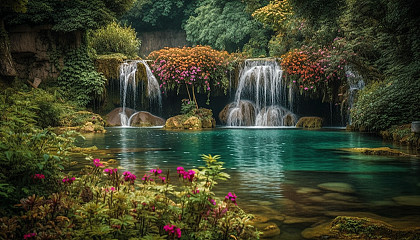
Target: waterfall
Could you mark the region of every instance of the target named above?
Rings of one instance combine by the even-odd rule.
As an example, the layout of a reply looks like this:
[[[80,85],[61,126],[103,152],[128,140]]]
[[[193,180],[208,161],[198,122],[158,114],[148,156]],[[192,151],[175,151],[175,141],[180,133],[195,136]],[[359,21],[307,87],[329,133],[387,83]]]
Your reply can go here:
[[[138,63],[143,64],[145,68],[147,76],[147,95],[151,103],[157,103],[160,110],[161,106],[161,94],[159,84],[157,80],[154,76],[146,61],[142,60],[137,60],[133,61],[126,61],[120,65],[120,87],[121,109],[120,116],[121,122],[121,126],[130,126],[131,120],[137,113],[136,107],[137,108],[136,104],[139,98],[138,79],[136,79],[136,75]]]
[[[349,66],[345,66],[345,70],[347,78],[347,83],[349,87],[348,94],[348,124],[351,124],[351,117],[349,113],[353,106],[356,97],[359,90],[363,89],[365,85],[363,78],[357,71],[353,70],[353,68]]]
[[[293,102],[292,96],[289,92],[283,80],[282,76],[283,72],[280,66],[275,59],[247,59],[244,63],[239,75],[239,80],[234,102],[230,106],[228,111],[227,126],[288,126],[295,125],[296,121],[296,116],[287,108],[291,107],[290,103]]]

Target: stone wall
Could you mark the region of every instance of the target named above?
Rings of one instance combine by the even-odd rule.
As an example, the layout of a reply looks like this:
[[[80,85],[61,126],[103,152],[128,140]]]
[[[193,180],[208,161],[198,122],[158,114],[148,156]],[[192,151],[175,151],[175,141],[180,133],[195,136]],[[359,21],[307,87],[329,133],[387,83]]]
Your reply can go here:
[[[152,51],[161,49],[165,47],[177,47],[190,46],[186,39],[186,35],[185,31],[173,30],[166,30],[162,31],[145,32],[139,33],[139,39],[142,41],[140,49],[140,57],[147,57]]]
[[[43,80],[51,78],[57,78],[59,73],[52,62],[51,55],[59,46],[66,46],[67,49],[75,48],[81,45],[82,39],[82,32],[75,32],[65,33],[52,31],[49,25],[34,26],[34,27],[27,25],[21,25],[19,26],[14,26],[7,29],[10,41],[10,51],[15,64],[16,71],[19,78],[32,80],[36,78]],[[57,59],[58,61],[62,63],[62,59]]]

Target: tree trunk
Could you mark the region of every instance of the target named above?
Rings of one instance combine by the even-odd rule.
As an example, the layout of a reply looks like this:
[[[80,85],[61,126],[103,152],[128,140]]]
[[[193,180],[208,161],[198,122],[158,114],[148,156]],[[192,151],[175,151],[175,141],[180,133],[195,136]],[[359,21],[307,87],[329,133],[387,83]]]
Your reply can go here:
[[[11,56],[8,35],[5,29],[4,23],[4,19],[2,18],[1,17],[0,24],[0,76],[9,77],[14,77],[17,75],[13,60]]]

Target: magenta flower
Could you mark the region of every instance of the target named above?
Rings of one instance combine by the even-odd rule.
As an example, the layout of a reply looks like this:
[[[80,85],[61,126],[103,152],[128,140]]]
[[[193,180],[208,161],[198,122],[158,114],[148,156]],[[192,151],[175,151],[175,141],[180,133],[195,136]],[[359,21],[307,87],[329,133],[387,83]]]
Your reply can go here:
[[[183,167],[177,167],[177,172],[179,175],[179,176],[183,175],[185,171]]]
[[[100,159],[95,159],[94,158],[93,163],[95,167],[100,167],[104,166],[101,162],[100,164]]]
[[[114,168],[116,169],[108,168],[103,170],[105,171],[104,172],[109,174],[110,175],[114,174],[112,173],[117,173],[118,169]]]
[[[62,180],[62,182],[66,184],[70,184],[74,182],[75,181],[75,177],[69,178],[68,177],[64,177]]]
[[[165,183],[166,179],[166,177],[159,176],[159,179],[161,179],[162,183]]]
[[[162,173],[162,170],[158,168],[156,169],[151,169],[150,172],[156,174],[154,175],[158,175]]]
[[[124,178],[124,181],[128,182],[129,180],[133,185],[135,180],[136,180],[136,176],[130,172],[129,171],[125,171],[123,174]]]
[[[165,225],[164,228],[165,231],[169,233],[167,234],[171,237],[172,236],[178,237],[176,238],[181,238],[181,229],[176,227],[175,225]]]
[[[237,196],[233,193],[233,195],[230,191],[226,197],[225,195],[225,201],[228,201],[226,202],[230,201],[236,205],[237,205],[236,200]]]
[[[209,198],[209,202],[214,205],[216,205],[216,201],[213,199]]]
[[[151,181],[152,181],[154,180],[149,177],[152,177],[148,174],[145,174],[142,179],[144,182]]]
[[[34,233],[29,233],[24,235],[24,239],[28,239],[36,236],[37,235],[34,231]]]
[[[33,179],[45,179],[45,175],[41,174],[35,174],[33,177]]]

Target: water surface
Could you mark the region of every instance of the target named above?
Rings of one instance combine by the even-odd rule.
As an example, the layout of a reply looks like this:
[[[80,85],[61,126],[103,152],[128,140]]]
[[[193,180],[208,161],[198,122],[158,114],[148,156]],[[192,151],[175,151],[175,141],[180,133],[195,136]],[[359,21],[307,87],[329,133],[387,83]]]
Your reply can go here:
[[[153,128],[108,128],[106,134],[98,134],[87,136],[84,146],[96,145],[100,149],[118,149],[114,153],[104,157],[116,159],[122,167],[143,176],[151,168],[169,169],[174,172],[179,165],[187,169],[196,168],[205,164],[200,159],[201,154],[221,155],[227,172],[232,176],[229,181],[220,183],[215,190],[221,198],[228,192],[235,192],[240,206],[253,213],[267,216],[281,228],[282,232],[278,239],[301,239],[300,232],[305,228],[323,221],[333,218],[337,211],[344,212],[369,212],[392,218],[414,215],[414,219],[420,220],[420,207],[398,205],[392,198],[409,195],[420,195],[420,160],[416,158],[404,157],[405,158],[370,156],[343,151],[339,148],[370,147],[378,147],[389,146],[373,135],[333,130],[311,131],[290,128],[240,129],[223,128],[201,131],[170,131]],[[336,182],[349,184],[354,188],[355,192],[341,193],[320,189],[317,184]],[[302,222],[285,224],[285,220],[293,217],[318,218]],[[417,220],[413,225],[420,226]]]

